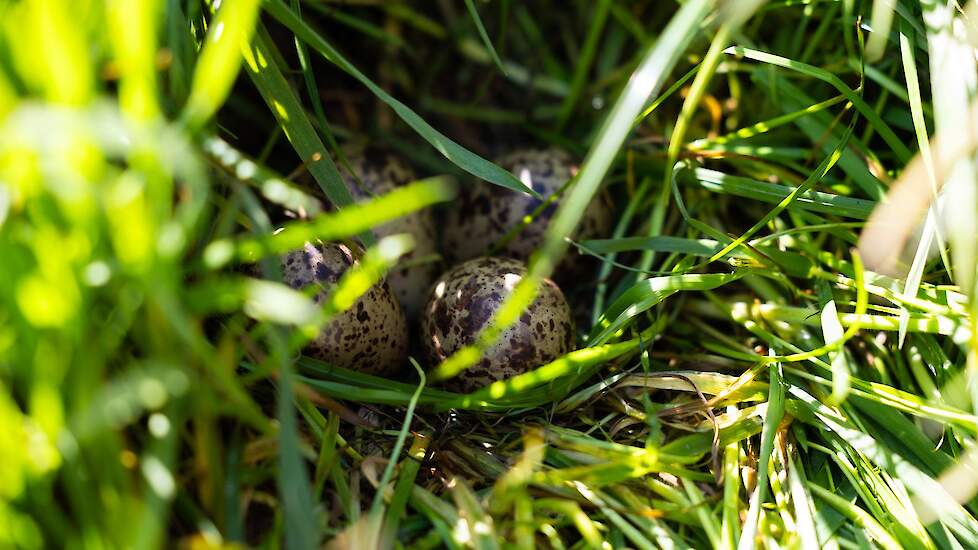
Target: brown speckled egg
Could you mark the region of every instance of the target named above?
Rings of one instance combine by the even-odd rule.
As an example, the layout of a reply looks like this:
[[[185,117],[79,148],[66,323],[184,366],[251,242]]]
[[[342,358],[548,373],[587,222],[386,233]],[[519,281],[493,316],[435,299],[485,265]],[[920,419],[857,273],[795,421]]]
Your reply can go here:
[[[372,374],[388,374],[402,366],[407,354],[408,341],[407,322],[400,306],[386,281],[370,288],[346,311],[335,316],[309,345],[306,351],[309,355],[337,366]],[[314,245],[307,242],[302,249],[290,252],[282,258],[283,280],[293,288],[300,289],[315,284],[322,288],[314,297],[317,304],[327,298],[345,271],[358,262],[349,246],[332,243]]]
[[[524,217],[533,213],[542,203],[527,193],[518,193],[483,181],[469,187],[458,206],[450,212],[447,219],[444,240],[446,255],[455,261],[459,261],[487,254],[495,243],[520,224]],[[542,196],[547,197],[556,192],[577,172],[577,167],[568,153],[556,148],[543,149],[519,149],[499,158],[496,162],[499,166],[512,172],[515,176]],[[556,201],[550,205],[501,250],[500,254],[524,260],[541,244],[548,225],[560,201]],[[607,235],[613,225],[612,209],[604,194],[598,194],[588,206],[573,238],[578,239],[596,238]],[[579,255],[571,254],[569,262],[574,262]],[[571,267],[567,261],[561,267]]]
[[[348,157],[350,166],[359,179],[362,188],[346,170],[342,170],[345,181],[353,193],[355,200],[359,201],[390,192],[397,187],[414,181],[418,178],[412,168],[391,154],[369,149],[363,153]],[[438,271],[437,263],[429,262],[412,266],[392,269],[389,273],[387,279],[410,320],[417,318],[427,296],[427,292]],[[402,258],[401,262],[409,262],[415,259],[437,253],[435,226],[431,209],[425,209],[406,215],[374,229],[373,234],[379,238],[397,234],[410,234],[415,240],[415,247]]]
[[[424,344],[433,362],[440,362],[464,346],[474,343],[480,332],[526,272],[526,266],[519,260],[483,256],[460,264],[439,277],[432,289],[423,315]],[[547,278],[541,288],[538,297],[523,314],[482,357],[480,361],[449,381],[448,385],[452,390],[468,392],[541,366],[571,351],[574,344],[574,331],[570,308],[558,286]]]

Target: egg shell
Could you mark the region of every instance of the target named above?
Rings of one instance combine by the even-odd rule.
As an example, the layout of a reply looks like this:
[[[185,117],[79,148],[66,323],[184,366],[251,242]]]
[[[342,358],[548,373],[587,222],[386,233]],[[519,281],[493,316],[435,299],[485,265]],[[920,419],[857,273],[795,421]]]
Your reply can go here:
[[[359,179],[359,183],[345,170],[340,170],[356,201],[360,202],[392,191],[398,187],[417,180],[416,172],[400,159],[389,153],[368,149],[364,153],[348,156],[350,167]],[[435,261],[407,267],[396,267],[388,273],[387,280],[400,301],[408,319],[417,319],[432,282],[437,275],[439,267]],[[402,258],[401,262],[408,262],[416,258],[437,254],[437,238],[432,211],[424,208],[372,229],[373,234],[379,238],[397,234],[410,234],[415,240],[414,248]]]
[[[305,350],[309,355],[334,365],[371,374],[389,374],[400,368],[406,357],[408,345],[408,330],[405,315],[387,283],[381,282],[367,290],[349,309],[334,316]],[[344,273],[358,262],[352,251],[347,245],[331,243],[316,245],[307,242],[302,249],[285,254],[281,262],[284,281],[293,288],[300,289],[315,284],[321,288],[313,298],[319,304],[328,297]]]
[[[527,193],[520,193],[478,180],[469,187],[458,204],[447,215],[444,242],[446,255],[455,262],[489,254],[494,245],[540,206],[542,201]],[[577,167],[570,155],[559,148],[542,149],[522,149],[514,151],[495,160],[499,166],[510,171],[523,183],[545,197],[552,195],[577,173]],[[500,255],[517,258],[526,261],[542,242],[548,226],[559,204],[558,200],[548,206],[519,234],[501,249]],[[579,239],[597,238],[608,234],[613,224],[611,205],[604,194],[599,193],[588,206],[572,238]],[[572,254],[561,264],[560,269],[578,269],[580,255]]]
[[[463,347],[474,343],[478,335],[516,285],[526,274],[525,264],[518,260],[494,257],[484,257],[467,261],[446,272],[436,281],[425,309],[423,341],[431,360],[437,364]],[[525,310],[516,323],[507,329],[496,343],[485,352],[479,362],[449,381],[448,388],[458,391],[469,392],[494,382],[517,375],[545,364],[571,351],[574,344],[574,327],[570,309],[559,287],[548,278],[542,285],[535,301]]]

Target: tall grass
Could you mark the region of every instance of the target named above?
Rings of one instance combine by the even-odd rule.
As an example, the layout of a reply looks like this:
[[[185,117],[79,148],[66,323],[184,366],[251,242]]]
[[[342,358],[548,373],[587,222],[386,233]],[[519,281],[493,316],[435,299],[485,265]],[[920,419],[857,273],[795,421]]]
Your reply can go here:
[[[182,546],[392,547],[965,548],[978,547],[975,266],[975,4],[898,1],[479,2],[143,1],[0,0],[0,547],[147,548]],[[523,143],[563,146],[583,159],[524,278],[477,343],[436,366],[417,356],[404,374],[386,379],[330,366],[300,352],[322,326],[399,263],[414,243],[405,235],[375,239],[369,229],[423,208],[457,208],[457,188],[479,180],[521,191],[525,185],[486,158]],[[466,369],[523,310],[566,253],[596,256],[601,266],[566,294],[583,310],[577,349],[539,368],[467,394],[445,391],[438,383]],[[279,281],[279,254],[313,240],[360,239],[368,248],[321,305]],[[343,146],[365,142],[399,152],[417,168],[423,179],[367,202],[353,204]],[[601,192],[614,198],[617,225],[611,234],[580,242],[570,239],[587,206]]]

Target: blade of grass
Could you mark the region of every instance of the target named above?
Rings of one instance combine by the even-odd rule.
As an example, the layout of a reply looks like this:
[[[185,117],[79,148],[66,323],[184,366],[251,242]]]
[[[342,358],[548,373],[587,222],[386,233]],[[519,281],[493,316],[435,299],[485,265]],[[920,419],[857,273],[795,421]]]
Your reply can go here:
[[[254,30],[261,2],[257,0],[243,0],[223,3],[212,23],[203,48],[197,61],[187,103],[180,118],[191,128],[199,128],[212,116],[228,97],[240,67],[242,59],[241,51],[247,48]]]
[[[446,158],[463,170],[481,179],[518,192],[529,193],[539,198],[537,192],[529,188],[508,172],[457,144],[431,126],[404,104],[387,93],[356,68],[318,33],[292,11],[280,0],[269,0],[263,4],[266,11],[288,28],[301,40],[318,52],[326,59],[355,78],[396,113],[406,123]]]
[[[487,33],[473,0],[465,0],[466,7],[471,18],[476,27],[480,38],[488,51],[494,63],[503,74],[506,74],[506,70],[495,49]]]
[[[286,526],[286,543],[289,548],[298,549],[312,548],[318,545],[320,536],[316,519],[313,514],[314,507],[308,476],[299,446],[298,428],[292,396],[292,366],[285,349],[284,335],[280,335],[272,340],[277,348],[272,356],[278,367],[277,415],[279,422],[279,459],[278,478],[279,494],[283,503]]]
[[[204,262],[210,269],[216,269],[232,261],[255,261],[270,254],[281,254],[299,248],[306,242],[317,240],[329,241],[350,237],[364,232],[376,226],[439,202],[449,200],[454,194],[454,189],[445,178],[431,178],[400,187],[384,195],[346,207],[336,212],[325,213],[309,221],[298,221],[284,224],[281,231],[229,239],[222,239],[212,242],[204,252]]]
[[[785,411],[784,407],[786,386],[782,378],[782,366],[777,363],[773,363],[769,366],[770,388],[761,437],[761,444],[757,460],[757,470],[756,487],[751,496],[748,510],[738,548],[743,549],[753,548],[759,533],[758,529],[760,520],[761,506],[765,503],[768,486],[768,466],[773,452],[774,439]]]
[[[860,220],[867,219],[872,212],[876,203],[872,201],[836,195],[812,190],[796,193],[798,188],[753,180],[703,168],[697,168],[677,175],[678,179],[698,184],[710,190],[771,203],[780,203],[793,194],[797,197],[787,206],[822,213],[838,215]]]
[[[574,70],[569,92],[562,102],[557,119],[556,128],[560,132],[565,126],[573,111],[582,93],[590,69],[595,56],[596,51],[612,2],[608,0],[599,0],[593,6],[589,21],[589,29],[583,45],[574,65]]]
[[[245,53],[245,58],[252,80],[278,121],[302,162],[319,185],[328,200],[337,208],[342,208],[353,203],[352,195],[339,173],[329,153],[319,138],[299,101],[286,81],[276,59],[281,57],[265,30],[260,26],[253,43]],[[361,232],[359,236],[368,247],[376,241],[370,232]]]
[[[903,142],[872,108],[853,90],[834,74],[818,67],[799,62],[776,55],[749,48],[734,46],[724,51],[729,54],[740,56],[757,61],[792,70],[823,81],[833,86],[849,100],[855,107],[873,126],[902,163],[906,163],[913,155]]]
[[[910,45],[912,30],[908,24],[901,23],[900,44],[910,106],[918,147],[930,181],[933,198],[937,198],[937,185],[926,125],[922,108],[921,97],[913,49]],[[946,253],[944,239],[938,224],[940,213],[937,209],[937,203],[933,202],[929,208],[921,238],[905,283],[904,294],[910,296],[916,295],[922,278],[928,256],[935,238],[946,270],[951,274],[951,262]],[[901,347],[906,338],[906,324],[909,319],[909,311],[904,307],[901,311],[901,324],[899,332],[899,343]]]

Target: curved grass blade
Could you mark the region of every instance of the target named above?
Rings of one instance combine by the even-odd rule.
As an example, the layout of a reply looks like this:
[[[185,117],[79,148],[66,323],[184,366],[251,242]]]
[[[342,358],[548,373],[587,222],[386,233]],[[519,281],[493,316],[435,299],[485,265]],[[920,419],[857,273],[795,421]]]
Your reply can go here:
[[[676,177],[681,181],[687,181],[696,183],[712,191],[772,203],[780,203],[793,194],[797,197],[787,205],[789,209],[794,208],[864,220],[868,218],[876,205],[875,201],[842,196],[818,191],[808,190],[796,194],[798,188],[754,180],[749,178],[729,175],[718,171],[702,168],[698,168],[691,170],[684,170]]]
[[[849,145],[843,149],[838,165],[871,200],[880,200],[887,188],[870,170],[866,158],[872,156],[872,150],[858,140],[858,136],[851,136]],[[760,85],[770,98],[783,106],[785,110],[792,111],[802,110],[809,106],[816,104],[816,100],[805,93],[787,77],[767,70],[760,70],[752,73],[752,81]],[[794,123],[812,143],[816,145],[826,154],[830,154],[837,136],[838,115],[832,117],[830,112],[824,110],[811,113],[806,117],[797,118]],[[843,105],[844,111],[849,109],[849,105]]]
[[[494,63],[505,76],[506,70],[495,49],[487,33],[473,0],[465,0],[466,7],[476,27],[481,40],[485,45]]]
[[[860,320],[865,316],[868,305],[868,294],[864,282],[863,267],[858,252],[853,252],[853,258],[856,269],[856,283],[857,297],[854,311],[852,315],[852,321],[840,338],[830,341],[826,339],[826,344],[810,351],[781,356],[770,356],[763,358],[761,362],[796,362],[824,355],[838,350],[860,330]],[[841,324],[837,315],[829,319],[833,327]]]
[[[810,481],[805,485],[812,493],[848,518],[855,526],[865,530],[884,550],[900,550],[904,547],[894,538],[890,534],[888,530],[881,525],[866,511],[833,492]]]
[[[431,126],[407,106],[386,92],[362,73],[325,40],[322,35],[314,30],[291,10],[280,0],[270,0],[264,3],[264,8],[276,19],[291,30],[300,39],[317,51],[326,59],[351,75],[393,110],[397,115],[440,153],[460,168],[473,175],[487,181],[518,192],[531,194],[537,198],[541,198],[537,192],[529,188],[508,172],[457,144]]]
[[[743,127],[723,135],[711,138],[703,138],[689,143],[690,148],[707,150],[716,145],[720,145],[761,135],[786,124],[793,122],[798,119],[824,110],[845,100],[845,96],[839,95],[818,103],[781,115]]]
[[[370,532],[352,533],[362,526],[355,524],[348,528],[352,536],[363,536],[368,540],[359,542],[366,547],[373,547],[383,545],[393,544],[393,538],[384,541],[385,534],[393,535],[400,514],[403,509],[408,493],[401,486],[401,500],[395,509],[393,505],[391,514],[385,514],[384,505],[384,499],[387,494],[387,487],[390,482],[408,434],[418,400],[426,382],[424,372],[417,363],[412,360],[412,364],[420,377],[420,381],[412,395],[405,413],[404,419],[388,461],[380,480],[377,484],[377,490],[363,525]],[[420,461],[412,454],[407,460],[407,465],[416,476]],[[405,479],[401,478],[398,484],[399,488]],[[421,459],[425,458],[422,451]]]
[[[727,274],[691,274],[656,277],[641,281],[618,297],[598,320],[588,340],[590,346],[596,346],[605,343],[624,327],[629,320],[659,303],[678,291],[699,290],[712,290],[741,278],[749,272],[745,270]]]
[[[978,521],[950,496],[939,482],[915,467],[897,453],[886,447],[870,435],[853,426],[849,421],[819,402],[800,388],[793,386],[788,391],[826,427],[837,434],[855,449],[866,455],[871,461],[904,483],[914,497],[914,502],[920,513],[924,513],[933,520],[937,520],[946,525],[963,540],[978,540]]]

